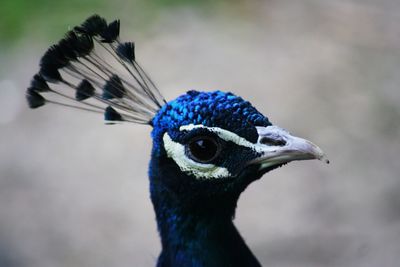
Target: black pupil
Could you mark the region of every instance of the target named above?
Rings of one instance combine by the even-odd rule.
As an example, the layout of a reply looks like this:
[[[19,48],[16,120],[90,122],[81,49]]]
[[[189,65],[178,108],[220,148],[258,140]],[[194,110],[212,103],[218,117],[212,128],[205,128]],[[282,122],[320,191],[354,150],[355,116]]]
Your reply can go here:
[[[202,162],[206,162],[212,160],[216,155],[218,151],[218,147],[217,143],[213,140],[209,138],[199,138],[199,139],[192,141],[189,145],[189,150],[190,154],[194,160]]]

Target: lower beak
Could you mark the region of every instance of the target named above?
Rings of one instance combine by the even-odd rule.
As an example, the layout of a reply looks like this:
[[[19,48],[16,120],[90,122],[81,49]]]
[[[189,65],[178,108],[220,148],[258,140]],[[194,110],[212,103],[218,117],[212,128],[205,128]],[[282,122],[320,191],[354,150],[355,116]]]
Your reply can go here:
[[[257,127],[257,131],[259,136],[257,145],[261,155],[250,163],[253,164],[259,164],[261,169],[263,169],[296,160],[305,160],[316,159],[324,161],[329,164],[329,162],[324,153],[319,147],[308,140],[291,135],[287,131],[276,126],[269,126],[267,127]]]

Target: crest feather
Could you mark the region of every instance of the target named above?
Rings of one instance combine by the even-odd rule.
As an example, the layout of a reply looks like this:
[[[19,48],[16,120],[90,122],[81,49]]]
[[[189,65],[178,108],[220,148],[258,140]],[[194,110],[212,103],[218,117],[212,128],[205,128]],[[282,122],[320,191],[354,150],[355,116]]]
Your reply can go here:
[[[111,122],[122,121],[145,124],[151,124],[151,120],[157,112],[166,102],[153,82],[136,60],[135,55],[135,46],[133,42],[123,42],[119,41],[120,27],[120,20],[115,20],[108,24],[105,19],[97,15],[93,15],[87,19],[79,26],[70,31],[56,44],[51,46],[40,59],[39,72],[35,74],[26,93],[27,104],[32,108],[37,108],[48,103],[99,113],[103,113],[106,120]],[[46,92],[46,99],[41,93]]]

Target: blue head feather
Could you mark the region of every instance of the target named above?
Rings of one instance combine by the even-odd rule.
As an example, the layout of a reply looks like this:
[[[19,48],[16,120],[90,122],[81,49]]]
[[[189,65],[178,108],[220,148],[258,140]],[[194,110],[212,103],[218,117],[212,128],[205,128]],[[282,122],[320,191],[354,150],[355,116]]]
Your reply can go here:
[[[267,126],[271,125],[267,117],[263,115],[247,101],[229,92],[216,91],[206,92],[201,92],[192,90],[167,103],[161,108],[152,121],[153,128],[152,136],[154,140],[158,140],[167,131],[172,135],[178,131],[180,126],[192,124],[199,124],[210,127],[219,127],[231,131],[252,142],[256,142],[258,135],[255,126]]]

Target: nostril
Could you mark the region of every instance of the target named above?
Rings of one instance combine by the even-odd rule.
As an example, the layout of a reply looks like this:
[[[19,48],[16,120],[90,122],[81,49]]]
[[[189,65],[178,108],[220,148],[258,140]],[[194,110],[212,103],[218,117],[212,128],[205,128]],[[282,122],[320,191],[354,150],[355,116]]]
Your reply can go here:
[[[282,146],[286,145],[286,141],[282,139],[275,139],[268,137],[262,137],[259,142],[262,144],[270,146]]]

